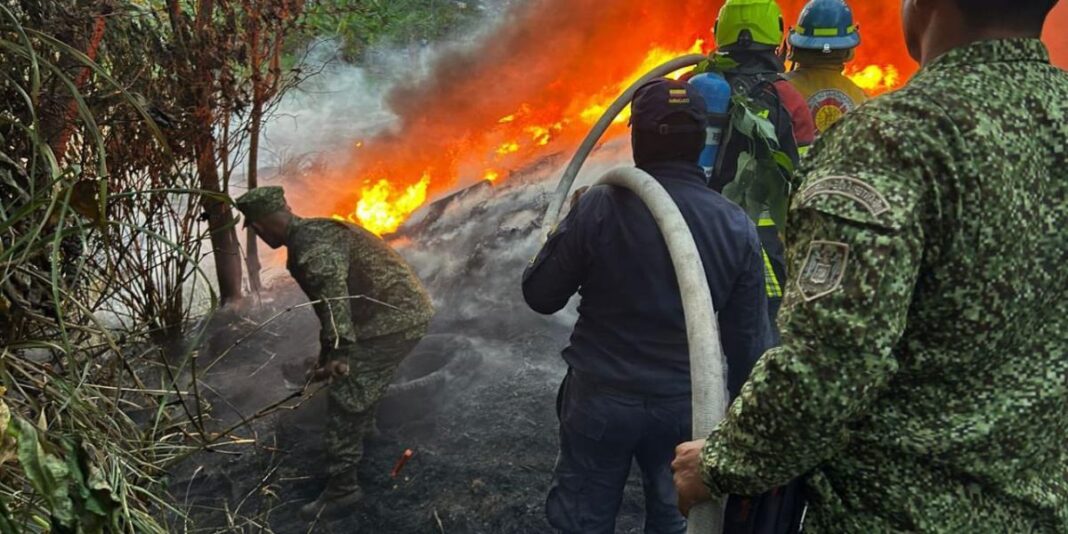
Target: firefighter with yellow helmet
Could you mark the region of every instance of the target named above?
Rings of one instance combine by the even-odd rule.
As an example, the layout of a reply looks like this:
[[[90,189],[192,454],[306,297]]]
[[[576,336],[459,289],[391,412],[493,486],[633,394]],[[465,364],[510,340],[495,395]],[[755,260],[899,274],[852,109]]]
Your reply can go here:
[[[774,147],[796,167],[803,149],[814,141],[815,129],[805,98],[784,76],[785,66],[780,53],[785,35],[785,23],[780,6],[775,0],[727,0],[719,12],[714,30],[717,52],[710,61],[709,69],[716,70],[711,64],[719,63],[719,72],[731,87],[733,102],[744,101],[769,127],[757,129],[769,133],[763,141]],[[726,504],[723,534],[786,533],[799,531],[803,507],[799,483],[795,481],[769,492],[755,496],[731,496]],[[765,289],[770,319],[774,323],[782,301],[783,283],[788,276],[782,238],[783,230],[766,209],[756,222],[765,264]],[[744,161],[768,156],[752,150],[753,140],[744,135],[728,135],[721,147],[709,184],[715,190],[727,194],[732,183],[747,181]],[[778,344],[777,329],[772,328],[767,340],[769,347]],[[781,170],[786,181],[793,183],[792,170]]]
[[[791,82],[806,98],[818,133],[823,133],[846,114],[867,100],[866,93],[851,80],[843,74],[845,64],[853,58],[855,50],[861,43],[861,37],[851,9],[843,0],[811,0],[802,11],[797,26],[791,29],[788,40],[790,47],[790,57],[796,68],[786,76]]]

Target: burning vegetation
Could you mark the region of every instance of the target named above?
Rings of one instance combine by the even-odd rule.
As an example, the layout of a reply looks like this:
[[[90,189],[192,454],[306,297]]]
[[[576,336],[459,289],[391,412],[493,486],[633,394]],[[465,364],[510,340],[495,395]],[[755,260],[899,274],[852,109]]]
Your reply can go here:
[[[492,182],[547,155],[572,149],[622,90],[653,67],[684,54],[710,52],[711,28],[719,6],[696,0],[651,3],[635,0],[606,3],[587,0],[550,0],[528,4],[484,40],[488,46],[444,56],[430,76],[394,92],[390,103],[400,117],[399,129],[361,143],[351,157],[353,163],[338,171],[331,181],[346,185],[345,202],[334,207],[336,217],[351,220],[378,234],[389,234],[429,199],[461,185],[483,179]],[[883,2],[857,2],[856,9],[865,41],[846,73],[865,89],[874,95],[898,87],[916,67],[904,51],[897,7]],[[796,19],[803,1],[783,2],[787,24]],[[617,119],[609,138],[626,131],[627,112]]]

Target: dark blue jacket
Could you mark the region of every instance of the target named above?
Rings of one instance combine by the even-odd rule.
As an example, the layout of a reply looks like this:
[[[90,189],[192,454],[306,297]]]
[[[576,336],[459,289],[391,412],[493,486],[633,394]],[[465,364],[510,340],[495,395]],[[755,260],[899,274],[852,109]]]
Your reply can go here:
[[[573,369],[614,389],[652,396],[680,396],[690,394],[689,357],[684,314],[674,269],[664,240],[650,212],[635,194],[614,186],[597,186],[588,191],[556,230],[524,274],[523,290],[526,303],[537,312],[549,315],[562,309],[577,290],[581,296],[578,321],[563,357]],[[753,223],[743,210],[708,187],[702,169],[695,164],[669,161],[642,168],[660,181],[678,205],[694,237],[707,274],[715,308],[719,315],[722,343],[729,367],[729,388],[734,396],[767,346],[768,324],[761,244]]]

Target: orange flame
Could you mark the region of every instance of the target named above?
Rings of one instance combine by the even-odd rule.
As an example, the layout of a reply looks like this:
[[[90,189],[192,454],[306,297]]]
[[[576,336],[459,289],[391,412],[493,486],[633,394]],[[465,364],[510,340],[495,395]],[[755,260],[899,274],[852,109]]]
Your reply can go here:
[[[651,2],[644,0],[543,0],[522,6],[475,51],[444,56],[430,77],[394,91],[389,103],[401,120],[399,132],[358,142],[351,152],[352,164],[314,182],[315,192],[291,198],[298,211],[321,212],[325,200],[348,218],[381,235],[392,232],[423,203],[477,178],[493,182],[505,179],[510,169],[518,169],[551,153],[566,153],[573,149],[619,93],[653,66],[685,53],[700,51],[722,1],[694,0]],[[899,5],[883,0],[853,0],[851,4],[865,40],[845,73],[872,95],[899,87],[917,68],[907,53],[902,34]],[[1056,31],[1068,24],[1068,4],[1061,2],[1048,24],[1046,39],[1056,60],[1068,67],[1068,39]],[[788,26],[793,25],[806,0],[779,0]],[[608,137],[624,133],[629,109],[609,132]]]
[[[565,133],[585,130],[598,120],[611,103],[619,94],[653,68],[679,56],[691,53],[701,53],[704,40],[698,40],[688,49],[674,51],[663,48],[656,48],[649,52],[642,63],[622,81],[604,89],[588,100],[593,102],[578,111],[576,118],[566,117],[548,124],[528,123],[535,114],[529,105],[523,103],[516,112],[500,118],[496,121],[498,129],[512,127],[518,128],[527,135],[526,140],[508,140],[498,145],[494,150],[493,162],[497,162],[516,155],[523,151],[530,153],[542,147],[548,146]],[[402,190],[395,187],[389,179],[379,179],[373,185],[361,188],[360,197],[354,212],[346,218],[379,235],[393,233],[416,210],[426,201],[428,188],[433,180],[432,174],[425,170],[419,183]],[[493,168],[486,168],[481,175],[484,180],[494,182],[500,178],[501,172]],[[630,110],[629,106],[613,122],[617,125],[625,124],[629,120]],[[568,109],[579,109],[574,105],[569,105]],[[673,75],[676,79],[684,70]]]
[[[853,67],[847,68],[846,75],[863,90],[872,95],[876,95],[893,89],[899,86],[900,82],[900,74],[896,66],[890,65],[883,66],[873,65],[869,65],[863,68]]]
[[[294,207],[318,210],[329,193],[345,201],[338,211],[351,214],[345,217],[381,235],[393,232],[424,202],[477,179],[500,182],[511,169],[518,169],[553,153],[568,153],[623,90],[653,67],[683,54],[702,52],[720,2],[702,0],[651,2],[643,0],[546,0],[519,8],[475,53],[461,52],[444,56],[428,78],[395,90],[389,101],[401,124],[396,131],[363,142],[361,149],[352,151],[352,164],[316,182],[317,191]],[[866,44],[857,51],[856,66],[846,71],[874,94],[897,85],[915,69],[904,50],[897,7],[881,0],[855,0],[854,11],[864,28]],[[780,0],[789,25],[795,20],[805,0]],[[608,138],[624,133],[630,109],[617,118]],[[323,192],[334,183],[346,190]]]
[[[431,181],[431,174],[427,171],[418,182],[398,192],[391,182],[382,178],[372,185],[361,190],[361,197],[353,214],[348,217],[350,221],[361,225],[378,235],[397,229],[406,218],[426,201],[428,187]]]

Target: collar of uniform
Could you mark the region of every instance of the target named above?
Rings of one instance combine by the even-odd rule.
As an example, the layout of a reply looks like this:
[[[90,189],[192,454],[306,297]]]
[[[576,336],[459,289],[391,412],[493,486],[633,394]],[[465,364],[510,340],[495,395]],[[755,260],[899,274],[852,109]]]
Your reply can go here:
[[[707,184],[707,179],[703,169],[695,163],[675,160],[676,161],[661,161],[645,164],[638,167],[654,177],[658,180],[667,179],[676,179],[695,182],[702,184]]]
[[[783,62],[774,51],[758,50],[735,50],[727,53],[726,56],[739,64],[724,74],[730,75],[734,74],[741,75],[783,73],[785,69]]]
[[[286,234],[284,238],[284,243],[290,243],[293,235],[298,229],[304,219],[298,216],[293,215],[291,220],[286,229]]]
[[[944,68],[972,64],[998,63],[1037,62],[1050,63],[1050,56],[1048,50],[1042,41],[1036,38],[1020,38],[1018,39],[1007,39],[980,41],[954,49],[935,59],[928,68]]]

